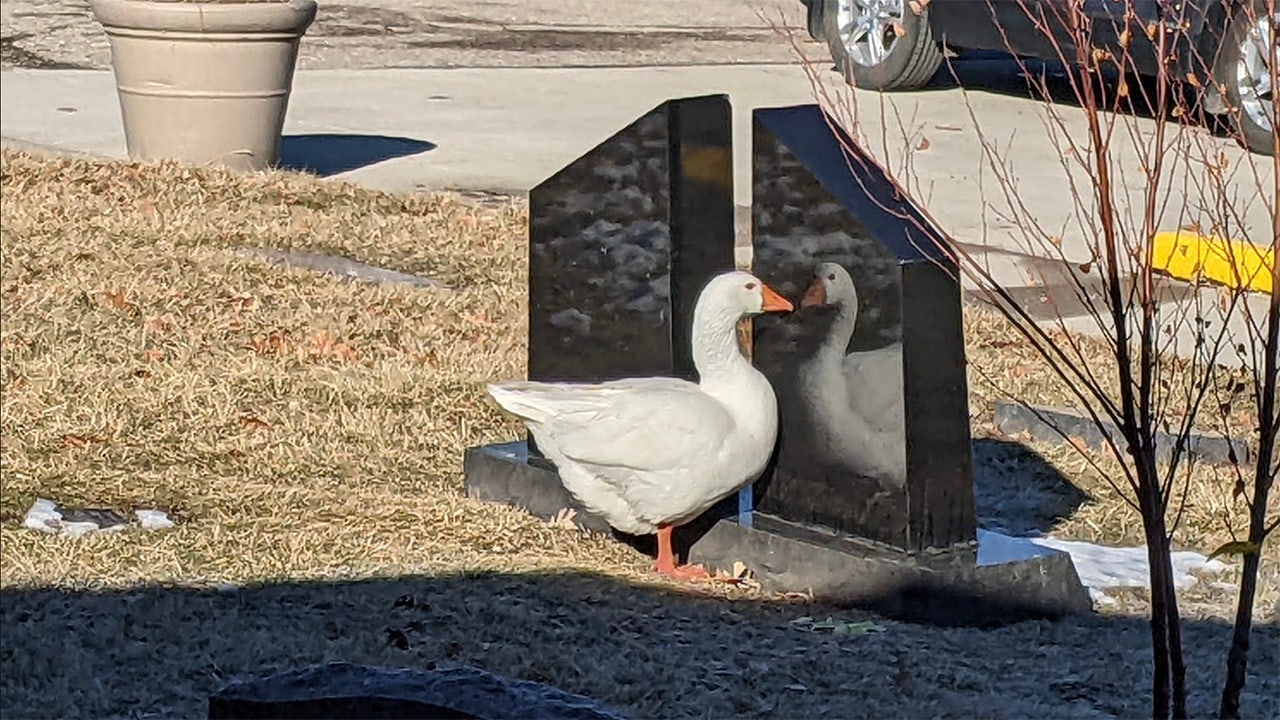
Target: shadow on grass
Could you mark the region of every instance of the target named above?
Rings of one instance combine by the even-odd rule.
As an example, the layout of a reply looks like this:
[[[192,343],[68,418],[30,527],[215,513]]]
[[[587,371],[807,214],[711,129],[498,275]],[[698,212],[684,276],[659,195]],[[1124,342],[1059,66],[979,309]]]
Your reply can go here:
[[[294,582],[220,590],[149,587],[110,592],[15,588],[0,592],[0,714],[4,717],[205,716],[207,695],[231,679],[259,677],[302,666],[336,661],[422,669],[469,665],[587,695],[632,717],[957,717],[996,716],[1041,717],[1100,713],[1132,717],[1148,713],[1149,645],[1147,622],[1142,618],[1090,616],[1019,623],[989,630],[913,625],[830,606],[743,599],[731,601],[567,571],[563,573],[426,576],[341,582]],[[1184,629],[1193,716],[1214,713],[1230,628],[1221,622],[1186,621]],[[1280,714],[1280,628],[1257,629],[1244,715],[1260,717]],[[867,623],[843,634],[812,632],[802,617]]]
[[[1042,535],[1050,532],[1058,522],[1071,516],[1091,498],[1040,454],[1028,446],[1016,441],[991,438],[973,441],[973,458],[975,482],[975,502],[980,528],[1020,536]]]
[[[324,178],[388,160],[423,153],[434,149],[436,145],[430,142],[408,138],[376,135],[325,134],[283,135],[280,150],[279,168],[308,172]]]

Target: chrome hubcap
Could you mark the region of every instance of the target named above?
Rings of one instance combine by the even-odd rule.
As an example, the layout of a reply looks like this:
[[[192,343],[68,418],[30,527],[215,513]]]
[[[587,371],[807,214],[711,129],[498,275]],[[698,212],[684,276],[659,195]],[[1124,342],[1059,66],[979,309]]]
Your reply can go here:
[[[904,0],[839,0],[836,16],[840,37],[850,58],[860,66],[877,66],[886,59],[898,37],[897,31],[902,27]]]
[[[1269,131],[1274,127],[1273,119],[1274,107],[1271,69],[1278,61],[1280,50],[1272,41],[1272,26],[1275,19],[1264,15],[1255,22],[1243,41],[1236,73],[1241,109],[1253,123]]]

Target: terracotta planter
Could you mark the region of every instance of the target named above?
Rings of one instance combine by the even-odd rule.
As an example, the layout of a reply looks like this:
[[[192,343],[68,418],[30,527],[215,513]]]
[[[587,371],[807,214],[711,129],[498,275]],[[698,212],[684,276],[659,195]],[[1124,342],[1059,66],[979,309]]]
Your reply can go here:
[[[317,6],[314,0],[244,3],[149,2],[142,0],[91,0],[93,13],[108,34],[129,155],[141,160],[175,159],[195,164],[220,164],[241,170],[257,170],[276,164],[300,39],[315,17]]]

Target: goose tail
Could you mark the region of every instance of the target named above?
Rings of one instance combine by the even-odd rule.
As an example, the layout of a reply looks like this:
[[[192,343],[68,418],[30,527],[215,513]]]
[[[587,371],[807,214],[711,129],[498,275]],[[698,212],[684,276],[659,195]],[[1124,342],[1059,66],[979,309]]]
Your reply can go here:
[[[551,410],[538,402],[540,395],[537,384],[528,382],[506,382],[487,385],[487,391],[504,410],[529,422],[544,422],[549,419],[552,414]]]

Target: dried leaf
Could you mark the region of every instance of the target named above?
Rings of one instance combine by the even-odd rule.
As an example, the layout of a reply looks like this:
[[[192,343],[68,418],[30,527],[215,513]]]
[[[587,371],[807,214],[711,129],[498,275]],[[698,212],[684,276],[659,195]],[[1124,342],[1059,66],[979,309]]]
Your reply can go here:
[[[1223,544],[1208,556],[1209,561],[1220,556],[1237,555],[1257,555],[1260,551],[1260,547],[1258,544],[1246,541],[1233,541]]]
[[[254,338],[245,347],[260,355],[273,354],[278,354],[282,352],[286,345],[286,334],[280,331],[273,331],[268,336]]]
[[[577,524],[573,522],[573,518],[578,514],[574,509],[566,507],[560,510],[555,514],[550,522],[552,526],[570,529],[577,529]]]
[[[895,36],[900,38],[906,35],[906,31],[905,27],[902,24],[898,23],[893,23],[892,28]]]
[[[488,318],[487,313],[480,311],[476,313],[464,314],[462,318],[474,324],[484,327],[492,327],[496,324]]]
[[[354,349],[350,346],[344,343],[336,343],[332,349],[332,356],[340,361],[350,362],[355,360],[357,355]]]
[[[1128,48],[1131,41],[1131,30],[1127,28],[1120,33],[1118,40],[1121,48]]]
[[[142,359],[152,362],[160,361],[166,357],[166,351],[159,348],[150,348],[142,352]]]
[[[315,331],[308,339],[311,346],[306,350],[306,355],[312,359],[335,359],[345,361],[353,361],[356,357],[355,351],[349,344],[337,342],[324,330]]]
[[[800,618],[792,623],[802,626],[811,632],[830,632],[836,635],[859,635],[871,633],[885,632],[885,627],[871,621],[862,621],[850,622],[829,616],[824,619],[816,622],[811,618]]]
[[[931,141],[926,137],[922,137],[916,147],[916,150],[921,151],[928,150],[931,146]]]
[[[1158,31],[1157,23],[1153,22],[1148,24],[1145,28],[1145,33],[1149,40],[1154,40],[1156,35]]]
[[[859,635],[885,632],[885,627],[871,621],[860,621],[862,622],[844,623],[839,625],[833,629],[833,634],[838,635]]]
[[[1117,96],[1123,98],[1129,96],[1129,87],[1126,81],[1122,79],[1117,87]]]
[[[1062,242],[1061,237],[1057,236],[1050,236],[1047,241],[1056,248],[1061,248]]]
[[[103,295],[105,302],[114,309],[123,311],[132,307],[132,303],[127,300],[124,291],[116,291],[112,292],[104,292]]]
[[[144,323],[144,328],[151,333],[158,333],[166,331],[170,328],[174,321],[173,316],[168,314],[163,315],[147,319]]]
[[[1195,72],[1188,72],[1186,75],[1186,80],[1192,87],[1199,88],[1201,87],[1201,83],[1198,76]]]
[[[1243,479],[1237,478],[1233,488],[1232,495],[1233,499],[1239,499],[1245,496],[1246,491],[1246,487]]]
[[[239,310],[250,310],[257,307],[258,302],[256,297],[249,293],[236,293],[224,301],[229,305]]]
[[[1070,445],[1081,452],[1086,452],[1089,448],[1088,443],[1081,437],[1072,435],[1067,438]]]
[[[1220,288],[1218,295],[1218,303],[1221,311],[1225,313],[1227,312],[1230,306],[1233,295],[1232,290],[1228,287],[1224,286]]]
[[[723,571],[718,571],[712,579],[716,581],[732,585],[755,585],[752,581],[752,574],[745,564],[740,561],[734,561],[731,571],[727,572]]]
[[[1013,366],[1010,370],[1011,377],[1016,378],[1022,377],[1026,375],[1030,372],[1030,368],[1024,363],[1020,363]]]
[[[65,447],[84,448],[92,444],[98,444],[103,443],[107,440],[100,436],[84,436],[76,434],[64,434],[61,439]]]
[[[246,415],[240,417],[241,424],[244,429],[251,432],[264,432],[269,431],[271,426],[265,421],[253,416]]]
[[[1093,265],[1093,261],[1089,261],[1079,265],[1080,272],[1087,274],[1091,272]]]

